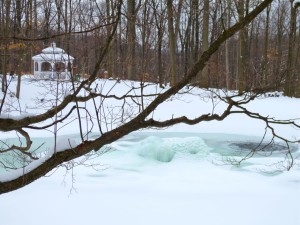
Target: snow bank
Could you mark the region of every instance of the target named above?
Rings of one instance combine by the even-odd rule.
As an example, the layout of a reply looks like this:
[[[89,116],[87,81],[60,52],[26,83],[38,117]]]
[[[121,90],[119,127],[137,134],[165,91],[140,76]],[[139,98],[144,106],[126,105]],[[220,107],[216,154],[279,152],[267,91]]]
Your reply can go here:
[[[38,167],[43,164],[46,160],[52,156],[52,153],[48,152],[43,156],[36,160],[34,160],[28,165],[22,168],[14,170],[10,170],[9,172],[1,172],[0,175],[0,182],[5,182],[13,180],[18,178],[24,175],[25,174],[30,172]]]

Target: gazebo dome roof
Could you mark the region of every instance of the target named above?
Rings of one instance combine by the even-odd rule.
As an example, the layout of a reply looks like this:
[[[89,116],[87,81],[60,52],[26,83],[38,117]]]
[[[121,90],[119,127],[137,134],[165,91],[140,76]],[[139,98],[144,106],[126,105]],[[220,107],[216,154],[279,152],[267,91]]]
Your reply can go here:
[[[52,43],[51,46],[51,47],[46,48],[42,50],[42,53],[49,54],[56,54],[65,53],[65,51],[63,49],[56,47],[56,43]]]
[[[62,62],[73,61],[74,59],[75,58],[66,53],[65,52],[63,49],[56,47],[56,44],[53,42],[50,47],[43,49],[41,54],[36,55],[32,57],[32,60],[37,61],[56,62]]]

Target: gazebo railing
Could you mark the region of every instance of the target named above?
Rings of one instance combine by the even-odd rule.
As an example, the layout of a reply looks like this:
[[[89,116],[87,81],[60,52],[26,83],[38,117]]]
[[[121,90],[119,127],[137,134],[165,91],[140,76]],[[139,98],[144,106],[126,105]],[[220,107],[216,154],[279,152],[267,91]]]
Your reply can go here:
[[[53,71],[55,72],[49,71],[41,71],[37,73],[36,74],[36,78],[41,79],[57,79],[70,80],[71,74],[70,72],[57,72]]]

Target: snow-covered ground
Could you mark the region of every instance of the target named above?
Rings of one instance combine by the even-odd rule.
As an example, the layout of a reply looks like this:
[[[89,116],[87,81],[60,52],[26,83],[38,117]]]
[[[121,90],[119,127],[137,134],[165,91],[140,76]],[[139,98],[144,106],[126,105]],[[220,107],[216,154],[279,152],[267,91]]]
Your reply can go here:
[[[264,154],[258,155],[244,162],[238,167],[230,164],[234,159],[239,159],[247,153],[247,146],[257,144],[264,132],[264,124],[240,115],[234,115],[221,122],[209,122],[191,126],[182,124],[162,130],[146,130],[135,132],[105,147],[97,158],[93,157],[88,161],[94,167],[79,166],[66,172],[65,168],[60,168],[56,172],[33,183],[19,190],[0,196],[0,224],[7,225],[55,225],[76,225],[97,224],[116,225],[120,224],[141,225],[181,224],[230,225],[300,225],[300,169],[298,165],[294,166],[291,171],[278,171],[284,164],[277,164],[283,159],[277,150],[269,157]],[[168,101],[155,112],[153,116],[162,119],[172,116],[188,115],[192,117],[200,113],[219,112],[224,108],[223,103],[217,102],[197,90],[192,90],[192,95],[185,94]],[[248,108],[279,119],[300,118],[300,99],[282,97],[260,98],[249,104]],[[39,104],[32,99],[37,96],[41,99],[47,98],[42,93],[46,87],[28,79],[23,79],[20,106],[30,114],[35,114],[43,110],[32,106]],[[46,131],[30,132],[36,145],[45,142],[44,149],[50,149],[53,144],[53,133]],[[116,94],[124,94],[132,82],[122,82],[117,84],[113,81],[100,80],[97,86],[109,90],[113,87]],[[59,134],[61,139],[72,138],[75,142],[79,137],[72,125],[60,127]],[[300,139],[300,131],[287,126],[278,127],[280,133],[290,138]],[[14,133],[2,134],[1,139],[13,142]],[[146,92],[160,92],[157,86],[149,86]],[[294,146],[294,157],[299,156],[299,146]],[[8,99],[13,106],[16,102],[13,97]],[[106,106],[112,106],[116,102],[110,101]],[[96,128],[90,138],[97,134]],[[0,178],[5,175],[1,171]],[[280,144],[273,147],[280,148]],[[69,93],[66,87],[65,94]],[[13,80],[12,87],[16,84]],[[12,106],[6,110],[12,110]]]

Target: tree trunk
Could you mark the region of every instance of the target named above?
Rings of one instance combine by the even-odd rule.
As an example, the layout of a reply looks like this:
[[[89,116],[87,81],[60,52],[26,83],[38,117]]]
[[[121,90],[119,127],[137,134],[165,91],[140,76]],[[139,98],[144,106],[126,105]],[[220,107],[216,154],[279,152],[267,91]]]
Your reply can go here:
[[[152,0],[151,2],[152,4],[154,17],[155,21],[155,25],[157,30],[157,61],[158,67],[157,71],[158,75],[158,82],[161,88],[163,87],[164,80],[163,75],[163,71],[162,52],[163,44],[164,26],[164,14],[162,10],[162,2],[157,3],[155,0]],[[159,6],[160,10],[158,8]]]
[[[135,29],[135,16],[136,18],[135,11],[135,0],[127,0],[127,61],[126,59],[127,67],[127,78],[130,80],[135,80],[136,78],[134,69],[135,49],[136,34]]]
[[[246,90],[246,82],[245,69],[246,63],[245,65],[246,49],[246,42],[247,30],[245,27],[239,31],[238,46],[238,51],[237,74],[237,86],[239,93],[241,93]],[[239,0],[238,3],[238,15],[239,21],[242,21],[244,18],[244,13],[245,9],[244,4],[244,0]]]
[[[17,65],[15,65],[17,77],[18,77],[16,89],[16,96],[19,100],[20,96],[21,82],[21,69],[23,62],[24,52],[23,47],[21,44],[20,49],[18,49],[18,58],[16,61]],[[15,31],[15,35],[18,35],[21,31],[21,25],[22,13],[21,0],[16,0],[16,12]]]
[[[169,42],[170,66],[170,85],[173,86],[177,83],[177,74],[176,55],[176,42],[174,28],[174,22],[173,17],[174,17],[172,0],[167,0],[167,5],[168,23]]]
[[[203,52],[207,50],[209,46],[208,39],[209,41],[209,0],[204,0],[203,17],[203,25],[202,44],[202,50]],[[207,88],[209,87],[208,66],[206,65],[202,71],[199,84],[200,84],[200,87]]]
[[[226,86],[227,90],[230,90],[231,88],[230,69],[230,64],[229,60],[230,54],[229,46],[229,42],[230,41],[226,40],[225,45],[225,64],[226,82]],[[226,18],[226,22],[227,30],[230,27],[231,23],[231,0],[227,0],[227,5]]]
[[[294,55],[293,53],[295,44],[295,40],[296,20],[296,9],[297,8],[293,7],[293,0],[291,0],[290,20],[289,40],[288,47],[287,69],[285,80],[284,94],[287,96],[295,96],[295,92],[294,67],[293,59]]]
[[[279,6],[277,6],[277,17],[276,26],[277,30],[276,35],[276,49],[277,55],[274,68],[274,75],[272,79],[272,82],[279,86],[281,85],[282,78],[281,75],[282,55],[283,47],[282,49],[284,30],[284,15],[282,8]]]
[[[113,72],[112,70],[113,60],[112,49],[111,44],[110,44],[108,52],[107,63],[107,67],[108,75],[112,77]],[[111,20],[111,19],[109,18],[114,17],[113,13],[112,13],[110,0],[106,0],[106,10],[107,24],[110,24]],[[111,34],[111,25],[109,25],[107,26],[106,27],[107,36],[108,38]]]
[[[61,31],[61,24],[62,8],[62,0],[55,0],[55,2],[57,13],[57,32],[60,33]],[[59,37],[56,41],[58,46],[61,46],[61,38]]]
[[[2,68],[2,72],[3,76],[2,81],[2,91],[5,92],[6,92],[7,86],[7,69],[8,43],[7,39],[9,35],[10,21],[10,14],[11,0],[6,0],[5,3],[5,24],[3,28],[4,30],[4,42],[3,40],[4,48],[3,55]]]
[[[44,43],[47,47],[49,45],[49,41],[48,37],[50,36],[50,22],[51,6],[46,2],[44,2],[44,18],[45,24],[42,29],[43,29],[44,33],[44,35],[46,38],[44,42]],[[38,30],[38,27],[37,28]]]
[[[194,14],[193,12],[195,19],[195,28],[194,30],[195,34],[195,38],[194,55],[194,61],[195,63],[198,59],[200,54],[199,55],[200,41],[200,13],[199,4],[199,0],[193,0],[193,4]]]
[[[37,17],[38,19],[37,6],[37,0],[34,0],[33,7],[34,7],[33,11],[34,19],[34,24],[33,22],[34,26],[33,31],[34,36],[36,35],[38,27],[38,21]]]
[[[266,16],[265,29],[264,46],[263,60],[262,77],[261,83],[262,87],[266,86],[268,83],[268,62],[269,64],[268,59],[269,39],[270,14],[271,7],[269,6],[266,11]]]

